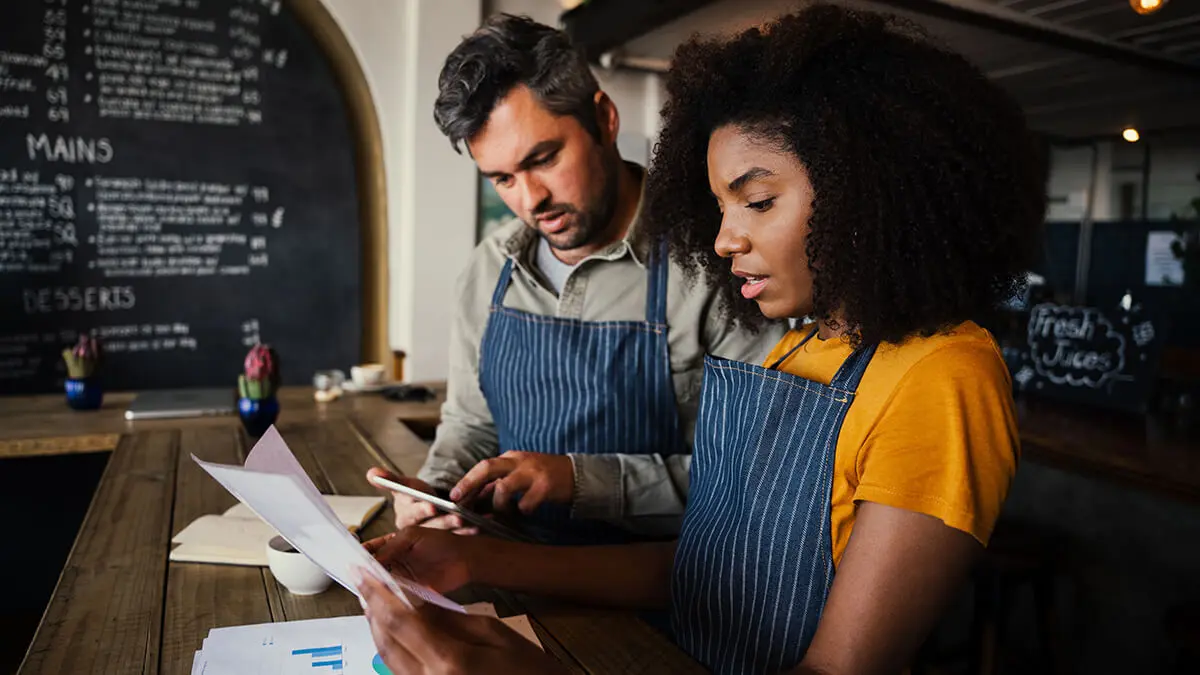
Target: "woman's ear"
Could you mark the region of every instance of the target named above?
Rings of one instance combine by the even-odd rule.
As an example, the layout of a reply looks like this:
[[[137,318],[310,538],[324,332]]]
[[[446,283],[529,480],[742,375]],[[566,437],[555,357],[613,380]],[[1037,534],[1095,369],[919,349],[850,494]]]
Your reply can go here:
[[[596,110],[596,118],[601,136],[601,140],[604,145],[615,145],[619,131],[620,125],[619,113],[613,101],[604,91],[600,90],[594,96],[594,103]]]

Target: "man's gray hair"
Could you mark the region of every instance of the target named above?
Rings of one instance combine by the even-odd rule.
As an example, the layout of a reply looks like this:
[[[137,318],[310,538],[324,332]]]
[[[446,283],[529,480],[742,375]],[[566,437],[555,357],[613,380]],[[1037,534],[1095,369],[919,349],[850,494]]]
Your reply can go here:
[[[516,86],[523,85],[529,88],[543,107],[555,115],[572,115],[596,140],[601,137],[593,98],[599,86],[583,55],[563,32],[521,16],[498,14],[488,19],[479,29],[464,39],[447,58],[439,77],[439,94],[434,107],[434,118],[439,128],[448,138],[456,151],[482,129],[495,106]]]

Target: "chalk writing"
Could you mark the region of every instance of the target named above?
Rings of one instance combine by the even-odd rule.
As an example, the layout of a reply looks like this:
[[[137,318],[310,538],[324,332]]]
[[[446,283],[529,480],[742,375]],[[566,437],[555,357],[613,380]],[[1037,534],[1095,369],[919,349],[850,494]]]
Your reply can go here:
[[[25,139],[29,159],[53,162],[100,164],[108,163],[113,159],[114,151],[111,141],[106,138],[92,139],[77,137],[50,136],[46,134],[28,134]]]
[[[1017,349],[1006,349],[1005,360],[1013,376],[1014,386],[1021,391],[1116,408],[1144,411],[1156,376],[1157,359],[1161,352],[1162,337],[1154,322],[1136,303],[1127,302],[1107,312],[1094,307],[1076,307],[1042,303],[1031,308],[1028,318],[1026,342]]]
[[[1100,311],[1090,308],[1065,307],[1043,304],[1032,309],[1028,326],[1029,339],[1035,370],[1053,383],[1100,388],[1115,378],[1121,378],[1126,356],[1126,339]]]

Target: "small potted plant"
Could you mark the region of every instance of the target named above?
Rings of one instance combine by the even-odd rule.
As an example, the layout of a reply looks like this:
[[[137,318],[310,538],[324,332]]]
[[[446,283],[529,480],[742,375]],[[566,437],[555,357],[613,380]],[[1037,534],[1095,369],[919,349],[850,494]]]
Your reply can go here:
[[[270,346],[261,343],[255,345],[246,356],[244,362],[244,372],[239,376],[238,385],[239,394],[238,409],[240,418],[248,434],[253,437],[259,437],[274,423],[278,416],[280,408],[276,395],[280,384],[279,360],[277,354]]]
[[[101,348],[98,340],[86,334],[81,333],[75,345],[64,350],[62,354],[68,373],[65,388],[68,405],[75,410],[94,410],[101,406],[103,398],[103,390],[97,372],[101,356]]]

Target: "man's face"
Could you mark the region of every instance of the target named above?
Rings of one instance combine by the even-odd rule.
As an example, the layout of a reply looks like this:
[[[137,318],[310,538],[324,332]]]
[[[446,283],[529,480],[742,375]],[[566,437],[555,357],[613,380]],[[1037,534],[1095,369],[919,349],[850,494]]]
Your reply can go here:
[[[546,238],[552,248],[567,251],[589,245],[602,238],[616,208],[617,163],[609,160],[602,145],[571,115],[558,116],[546,110],[526,86],[517,86],[495,106],[484,127],[466,144],[481,172],[493,182],[500,197],[511,211]],[[608,132],[602,120],[602,134]]]

